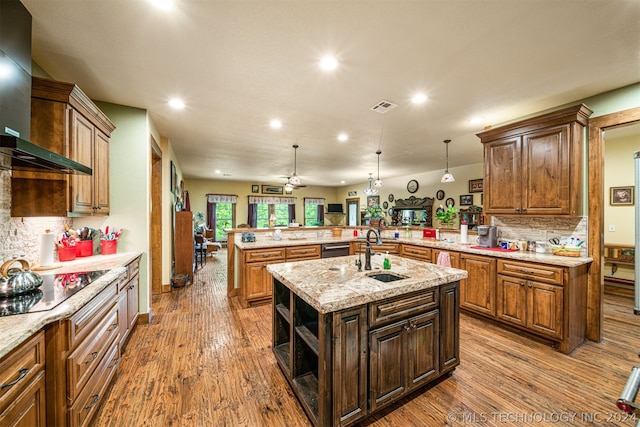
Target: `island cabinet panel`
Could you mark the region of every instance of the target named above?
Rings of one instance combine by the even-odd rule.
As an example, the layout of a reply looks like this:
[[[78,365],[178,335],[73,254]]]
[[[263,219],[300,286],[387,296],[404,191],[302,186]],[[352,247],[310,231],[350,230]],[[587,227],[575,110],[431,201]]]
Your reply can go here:
[[[298,261],[312,259],[319,259],[321,255],[320,245],[306,245],[308,246],[290,247],[286,247],[286,261]]]
[[[583,129],[592,111],[583,105],[577,105],[543,115],[489,130],[477,134],[484,146],[484,213],[496,215],[580,215],[582,207],[582,171]]]
[[[452,370],[460,364],[459,345],[459,328],[454,325],[459,325],[459,300],[460,302],[459,282],[440,286],[439,306],[440,314],[440,342],[439,346],[440,362],[440,370],[441,374]]]
[[[401,248],[400,250],[401,244],[392,242],[385,242],[383,241],[382,245],[376,245],[375,243],[371,243],[371,250],[376,253],[383,254],[387,252],[390,254],[400,254]],[[350,253],[352,254],[365,253],[366,249],[366,243],[367,242],[363,241],[350,242]]]
[[[341,311],[333,314],[332,319],[333,326],[332,335],[334,337],[332,354],[333,368],[333,425],[345,425],[353,423],[367,415],[367,377],[368,343],[367,312],[366,307],[362,306],[354,309]]]
[[[346,426],[355,424],[380,409],[405,396],[413,390],[432,382],[459,364],[459,334],[458,281],[448,284],[327,313],[320,313],[277,278],[273,278],[273,322],[272,327],[273,349],[277,362],[313,425],[318,426]]]
[[[461,254],[460,268],[468,272],[468,278],[460,281],[460,304],[462,308],[481,314],[495,317],[496,311],[495,301],[496,297],[496,259],[491,257],[466,254]]]
[[[0,360],[0,404],[0,426],[22,426],[37,427],[46,425],[45,390],[45,341],[43,332],[38,332],[6,356]]]

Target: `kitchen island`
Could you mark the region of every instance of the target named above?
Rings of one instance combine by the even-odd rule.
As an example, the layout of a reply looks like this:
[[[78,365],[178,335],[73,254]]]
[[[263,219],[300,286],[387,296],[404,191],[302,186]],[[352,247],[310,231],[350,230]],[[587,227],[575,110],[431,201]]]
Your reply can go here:
[[[357,422],[419,388],[423,387],[452,372],[459,363],[459,281],[467,277],[465,271],[390,255],[391,270],[382,270],[382,257],[372,257],[372,271],[359,271],[355,264],[357,256],[268,264],[267,269],[273,277],[273,349],[277,362],[313,424],[317,426],[346,426]]]

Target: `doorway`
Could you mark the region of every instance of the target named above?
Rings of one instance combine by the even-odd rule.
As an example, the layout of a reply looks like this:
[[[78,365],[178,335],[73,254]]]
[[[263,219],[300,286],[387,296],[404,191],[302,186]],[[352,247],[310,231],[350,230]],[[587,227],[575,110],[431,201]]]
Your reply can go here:
[[[150,228],[149,232],[150,238],[149,244],[150,264],[150,273],[151,295],[162,294],[162,188],[162,151],[152,135],[150,139],[151,178],[150,183],[151,187],[150,192],[151,197],[150,206]]]
[[[346,198],[347,210],[347,226],[352,226],[354,227],[359,225],[360,213],[360,198]]]
[[[604,135],[605,131],[621,126],[640,122],[640,107],[622,111],[589,119],[588,132],[589,143],[588,148],[588,227],[589,241],[588,245],[589,255],[593,260],[589,272],[587,308],[587,338],[592,341],[601,342],[603,333],[603,302],[604,286],[601,279],[602,271],[602,257],[604,226],[605,228],[603,207],[605,203],[604,172]]]

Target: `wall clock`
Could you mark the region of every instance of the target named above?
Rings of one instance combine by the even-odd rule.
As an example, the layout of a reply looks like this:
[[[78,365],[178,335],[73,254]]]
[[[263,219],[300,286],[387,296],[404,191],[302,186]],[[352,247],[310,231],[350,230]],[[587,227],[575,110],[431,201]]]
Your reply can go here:
[[[393,202],[394,200],[394,196],[393,194],[389,194],[388,199],[389,202]]]
[[[453,198],[448,198],[446,201],[446,205],[449,207],[455,206],[455,202]]]
[[[414,193],[418,190],[419,186],[418,182],[415,180],[410,180],[407,185],[407,191],[410,193]]]
[[[438,190],[436,194],[436,198],[439,200],[443,200],[445,196],[445,192],[442,190]]]

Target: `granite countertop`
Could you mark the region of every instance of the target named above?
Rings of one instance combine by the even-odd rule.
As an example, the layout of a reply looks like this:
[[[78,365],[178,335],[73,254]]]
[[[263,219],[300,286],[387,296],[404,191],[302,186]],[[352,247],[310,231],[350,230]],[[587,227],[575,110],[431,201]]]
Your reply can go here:
[[[473,244],[464,244],[448,242],[419,238],[401,238],[395,239],[388,239],[382,238],[383,242],[409,244],[431,248],[461,252],[472,254],[489,256],[508,259],[534,262],[565,267],[575,267],[590,263],[594,260],[590,257],[568,257],[549,254],[534,253],[517,251],[504,251],[472,248]],[[256,249],[265,249],[281,247],[343,242],[347,243],[355,241],[364,241],[364,238],[346,237],[328,237],[320,238],[312,237],[301,239],[293,239],[283,236],[281,240],[260,240],[256,242],[235,242],[236,247],[243,250]],[[375,244],[371,247],[375,252]]]
[[[125,266],[142,254],[138,252],[129,252],[110,255],[102,255],[78,258],[74,261],[62,262],[62,267],[38,272],[40,274],[54,274],[93,270],[110,270],[104,275],[51,310],[45,311],[0,317],[0,328],[3,332],[0,338],[0,359],[46,325],[55,321],[69,317],[85,305],[113,281],[126,272]]]
[[[348,256],[268,265],[267,270],[274,276],[320,313],[329,313],[413,292],[418,291],[461,280],[467,277],[467,271],[437,265],[390,255],[391,270],[383,270],[383,256],[372,256],[372,270],[358,272],[355,263],[359,256]],[[406,279],[385,283],[369,277],[368,274],[386,272],[407,277]]]

